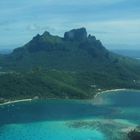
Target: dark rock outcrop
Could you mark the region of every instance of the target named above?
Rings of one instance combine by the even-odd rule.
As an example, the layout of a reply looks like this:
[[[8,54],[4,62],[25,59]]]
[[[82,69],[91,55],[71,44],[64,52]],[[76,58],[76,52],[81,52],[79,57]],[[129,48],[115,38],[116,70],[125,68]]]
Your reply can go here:
[[[80,28],[78,29],[74,29],[67,32],[65,32],[64,37],[65,40],[70,41],[83,41],[87,39],[87,32],[85,28]]]

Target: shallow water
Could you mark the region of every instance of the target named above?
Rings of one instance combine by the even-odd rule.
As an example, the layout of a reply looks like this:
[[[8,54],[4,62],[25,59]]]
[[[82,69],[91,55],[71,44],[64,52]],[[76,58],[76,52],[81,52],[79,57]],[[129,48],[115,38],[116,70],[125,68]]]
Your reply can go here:
[[[120,140],[124,140],[126,138],[128,130],[133,128],[140,124],[140,101],[139,103],[140,95],[140,91],[121,91],[119,92],[104,93],[101,95],[97,96],[95,100],[91,101],[62,100],[41,100],[29,102],[16,103],[10,105],[0,106],[0,140],[34,140],[79,140]]]

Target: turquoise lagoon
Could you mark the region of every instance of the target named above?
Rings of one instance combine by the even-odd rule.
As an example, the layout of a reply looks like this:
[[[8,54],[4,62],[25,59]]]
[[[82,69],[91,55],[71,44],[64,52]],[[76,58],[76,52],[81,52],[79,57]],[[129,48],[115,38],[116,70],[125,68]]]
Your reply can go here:
[[[133,129],[140,124],[140,101],[139,103],[140,95],[140,91],[125,90],[127,91],[119,91],[113,92],[103,93],[99,95],[93,100],[84,101],[74,100],[38,100],[30,102],[26,102],[16,103],[8,105],[0,106],[0,140],[123,140],[127,139],[127,132],[132,129]]]

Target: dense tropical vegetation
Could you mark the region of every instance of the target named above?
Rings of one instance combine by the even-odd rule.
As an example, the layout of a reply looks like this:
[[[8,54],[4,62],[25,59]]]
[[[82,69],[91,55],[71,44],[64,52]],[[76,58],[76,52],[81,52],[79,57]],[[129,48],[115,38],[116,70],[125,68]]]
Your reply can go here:
[[[82,99],[89,98],[93,97],[96,93],[103,90],[117,88],[121,88],[140,89],[140,65],[139,61],[125,57],[120,56],[113,53],[109,51],[103,46],[101,42],[91,35],[87,35],[86,28],[81,28],[79,29],[75,29],[65,33],[64,37],[54,36],[47,32],[42,35],[38,35],[34,37],[31,41],[22,47],[16,49],[10,54],[0,56],[0,97],[2,100],[9,99],[25,98],[37,96],[39,97],[58,98],[78,98]]]

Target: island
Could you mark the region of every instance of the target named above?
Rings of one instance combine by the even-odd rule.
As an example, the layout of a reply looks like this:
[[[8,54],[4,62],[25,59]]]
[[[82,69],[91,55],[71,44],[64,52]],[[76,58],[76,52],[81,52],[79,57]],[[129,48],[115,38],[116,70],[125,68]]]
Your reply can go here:
[[[100,40],[96,39],[96,37],[87,33],[86,28],[83,27],[78,29],[73,29],[69,31],[64,33],[64,37],[53,35],[46,31],[41,35],[40,34],[36,35],[33,39],[23,46],[18,48],[14,49],[12,53],[4,55],[0,55],[0,101],[1,103],[18,100],[39,98],[43,98],[78,99],[89,99],[94,98],[97,93],[108,90],[115,89],[140,89],[140,62],[137,60],[131,58],[118,55],[106,49]]]

